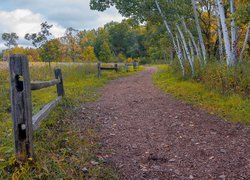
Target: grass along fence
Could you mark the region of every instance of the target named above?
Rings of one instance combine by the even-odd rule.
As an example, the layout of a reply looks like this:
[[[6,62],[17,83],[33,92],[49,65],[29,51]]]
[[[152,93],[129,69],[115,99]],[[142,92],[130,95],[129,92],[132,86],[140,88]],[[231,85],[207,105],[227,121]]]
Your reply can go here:
[[[16,163],[15,153],[13,125],[11,118],[11,113],[9,79],[9,73],[6,68],[0,71],[0,150],[0,179],[10,179],[14,177],[17,179],[72,179],[72,177],[84,177],[84,173],[78,167],[87,167],[89,171],[88,175],[97,179],[110,179],[110,172],[114,173],[111,168],[104,163],[100,162],[98,166],[92,166],[90,162],[93,159],[98,159],[99,150],[98,135],[88,124],[82,125],[77,124],[81,121],[75,121],[79,118],[78,110],[82,108],[81,104],[93,102],[99,98],[102,94],[102,88],[109,82],[114,79],[131,75],[138,73],[131,70],[127,73],[121,69],[125,66],[118,63],[119,71],[116,73],[109,71],[102,72],[102,75],[100,79],[97,78],[97,63],[90,64],[60,63],[53,62],[49,68],[48,63],[37,63],[29,62],[30,78],[34,81],[48,81],[54,78],[54,68],[59,67],[63,73],[63,80],[65,95],[57,106],[50,112],[48,117],[43,121],[37,130],[33,132],[34,159],[30,159],[25,163]],[[48,103],[57,98],[57,91],[55,87],[51,87],[39,90],[32,91],[32,115],[36,114]],[[140,66],[139,71],[143,70],[143,66]],[[88,119],[88,115],[83,117]]]
[[[101,71],[113,71],[118,72],[118,64],[116,63],[112,66],[114,67],[102,67],[100,62],[98,63],[97,64],[97,75],[99,79],[101,76]],[[121,65],[125,65],[125,71],[128,72],[129,72],[129,66],[133,66],[133,70],[136,71],[138,67],[138,63],[136,62],[132,62],[134,63],[124,63],[126,64],[121,63]]]
[[[54,69],[55,79],[50,81],[43,81],[31,82],[30,79],[29,66],[28,61],[26,56],[22,55],[11,55],[9,63],[10,82],[11,100],[11,112],[12,116],[14,133],[15,149],[16,159],[23,162],[29,158],[33,158],[33,131],[39,127],[40,122],[46,118],[51,110],[57,105],[64,95],[64,91],[62,74],[61,69]],[[42,110],[32,117],[32,112],[31,91],[50,87],[56,85],[57,89],[57,93],[58,97],[53,101],[44,106]]]
[[[132,62],[134,63],[127,63],[125,64],[126,72],[129,72],[129,66],[133,66],[133,70],[136,71],[139,65],[137,62]]]

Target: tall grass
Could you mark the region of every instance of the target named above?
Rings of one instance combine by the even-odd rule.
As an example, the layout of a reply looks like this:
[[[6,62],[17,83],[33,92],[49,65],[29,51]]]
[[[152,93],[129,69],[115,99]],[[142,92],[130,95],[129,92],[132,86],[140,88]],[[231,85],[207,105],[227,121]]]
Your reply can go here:
[[[186,101],[194,105],[205,109],[211,113],[216,114],[225,119],[237,122],[241,122],[250,123],[250,99],[242,95],[240,91],[233,92],[229,86],[228,93],[222,93],[221,90],[220,84],[217,85],[218,81],[212,78],[208,80],[204,83],[197,82],[197,80],[185,79],[178,75],[176,75],[176,71],[170,66],[164,65],[159,67],[159,71],[154,76],[154,80],[157,86],[166,92],[172,94],[178,98]],[[213,73],[216,78],[220,77]],[[201,81],[204,82],[204,80]]]
[[[65,93],[63,100],[42,124],[40,128],[34,133],[34,140],[35,160],[22,165],[15,164],[12,124],[10,112],[10,102],[8,72],[6,69],[0,70],[0,144],[0,179],[12,178],[35,179],[33,178],[44,179],[77,178],[86,176],[97,178],[116,179],[115,173],[113,172],[101,162],[98,166],[93,166],[89,163],[91,159],[97,159],[96,155],[98,151],[97,135],[93,129],[87,126],[83,132],[72,120],[78,115],[77,108],[83,103],[94,101],[100,96],[99,89],[105,85],[108,81],[118,77],[132,74],[136,72],[127,73],[120,71],[118,73],[112,72],[104,72],[99,80],[97,77],[96,65],[68,65],[52,64],[51,68],[46,65],[42,64],[37,66],[33,65],[30,68],[31,80],[49,80],[54,78],[53,68],[57,66],[61,67],[63,74]],[[32,92],[32,98],[33,114],[35,114],[45,105],[57,96],[55,86],[49,88]],[[85,166],[90,172],[86,175],[82,170]]]

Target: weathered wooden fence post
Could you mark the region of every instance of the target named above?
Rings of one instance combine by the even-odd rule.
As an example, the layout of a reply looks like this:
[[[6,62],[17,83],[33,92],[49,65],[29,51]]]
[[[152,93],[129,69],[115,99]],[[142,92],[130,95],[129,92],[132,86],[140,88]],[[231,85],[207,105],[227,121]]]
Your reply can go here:
[[[101,74],[101,63],[99,62],[98,61],[97,66],[98,71],[97,74],[98,78],[100,78]]]
[[[11,112],[12,116],[14,133],[15,148],[16,160],[24,162],[29,158],[33,158],[33,140],[32,136],[33,132],[32,125],[32,112],[31,93],[30,80],[29,67],[27,58],[23,55],[11,55],[9,63],[10,82],[11,98]]]
[[[56,68],[54,71],[55,77],[55,78],[60,80],[60,83],[56,85],[57,89],[57,92],[58,96],[64,96],[65,93],[64,92],[63,79],[61,69]]]
[[[117,73],[118,71],[118,64],[116,63],[114,64],[115,70]]]
[[[129,67],[127,63],[126,62],[125,67],[126,72],[129,72]]]
[[[133,62],[133,68],[135,72],[136,70],[136,64],[137,66],[136,62]]]

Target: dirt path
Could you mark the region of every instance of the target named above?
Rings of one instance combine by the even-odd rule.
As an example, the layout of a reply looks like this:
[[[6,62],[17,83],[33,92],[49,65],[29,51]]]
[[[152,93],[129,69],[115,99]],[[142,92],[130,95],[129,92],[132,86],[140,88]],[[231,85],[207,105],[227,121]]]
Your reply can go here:
[[[119,79],[112,82],[104,89],[102,97],[95,103],[87,105],[81,112],[85,115],[89,110],[95,117],[95,121],[100,123],[100,133],[104,151],[111,150],[112,154],[106,156],[107,162],[114,166],[120,175],[121,179],[228,179],[250,179],[250,130],[243,125],[228,123],[218,118],[203,111],[181,102],[155,88],[151,79],[151,75],[156,70],[153,68],[148,68],[137,75],[132,76]]]

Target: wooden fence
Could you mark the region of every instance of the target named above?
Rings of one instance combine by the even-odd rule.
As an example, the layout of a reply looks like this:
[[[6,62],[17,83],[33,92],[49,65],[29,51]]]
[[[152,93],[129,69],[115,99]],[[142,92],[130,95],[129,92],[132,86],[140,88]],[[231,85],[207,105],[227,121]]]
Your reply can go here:
[[[97,63],[97,68],[98,72],[97,73],[98,78],[100,78],[101,74],[101,71],[104,70],[111,70],[112,71],[113,70],[117,72],[118,72],[118,64],[116,63],[115,62],[114,67],[101,67],[101,63]]]
[[[104,70],[112,70],[110,71],[115,70],[117,73],[118,71],[118,64],[116,63],[115,62],[114,67],[101,67],[101,63],[97,63],[97,71],[98,69],[97,75],[99,79],[101,75],[101,71]],[[134,63],[125,63],[125,68],[126,72],[129,72],[129,66],[133,66],[134,71],[136,71],[138,67],[138,63],[136,62],[132,62]],[[122,65],[124,65],[123,63]]]
[[[22,55],[11,55],[9,63],[10,82],[11,96],[11,109],[13,124],[14,132],[15,148],[15,152],[17,160],[21,161],[25,161],[29,158],[33,158],[33,133],[39,126],[42,120],[46,118],[51,110],[57,105],[64,95],[64,91],[62,74],[61,69],[54,69],[55,79],[50,81],[36,82],[31,82],[30,79],[29,66],[28,61],[26,56]],[[37,90],[53,86],[55,86],[56,84],[58,97],[53,101],[48,104],[38,113],[32,117],[32,113],[31,90]]]
[[[136,71],[137,69],[138,63],[136,62],[132,62],[134,63],[126,63],[125,66],[126,72],[129,72],[129,66],[133,66],[133,70]]]

